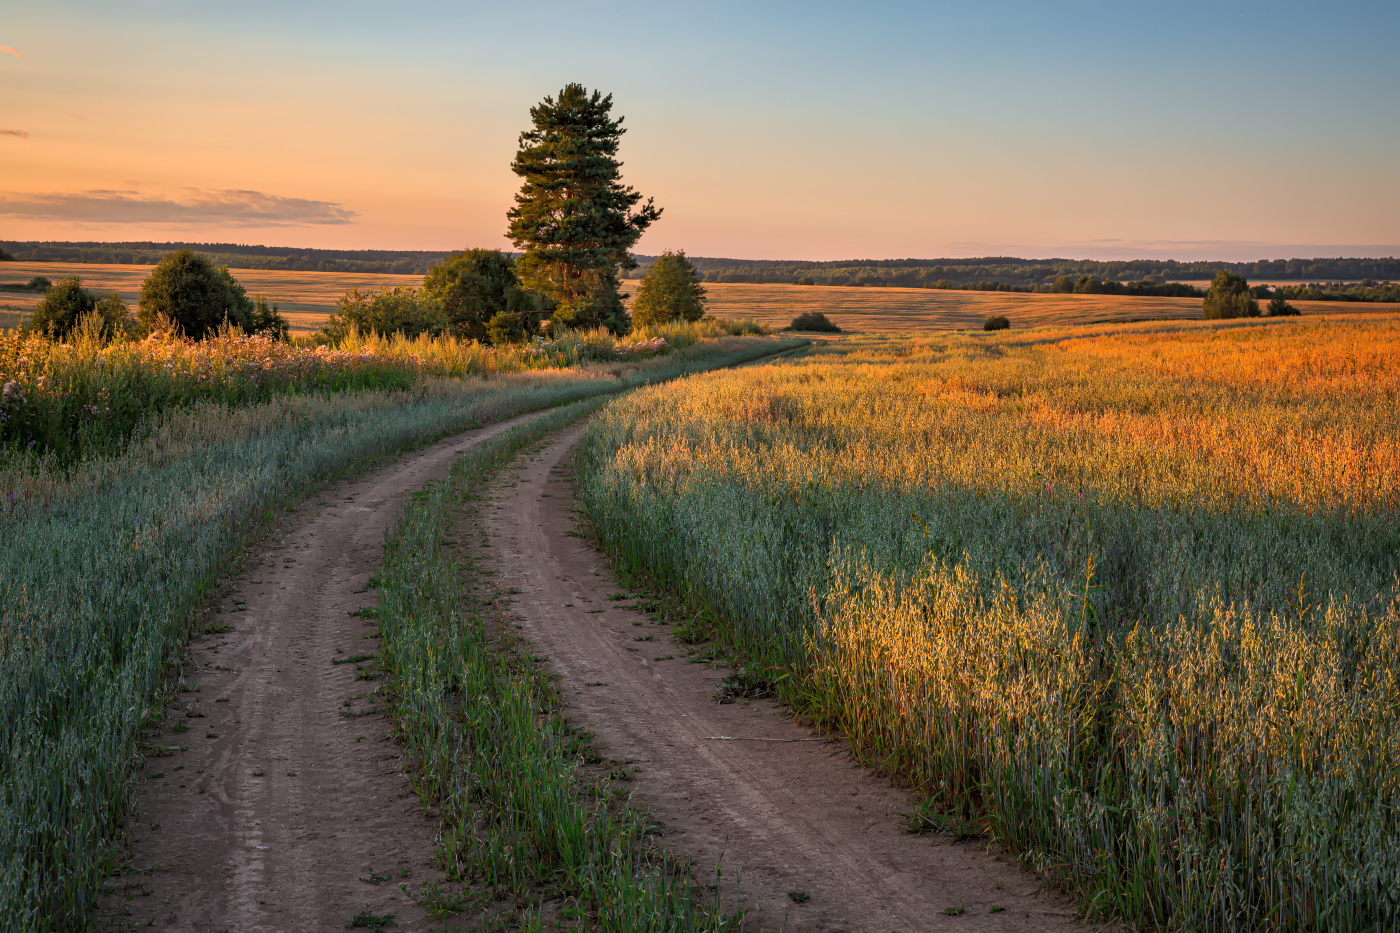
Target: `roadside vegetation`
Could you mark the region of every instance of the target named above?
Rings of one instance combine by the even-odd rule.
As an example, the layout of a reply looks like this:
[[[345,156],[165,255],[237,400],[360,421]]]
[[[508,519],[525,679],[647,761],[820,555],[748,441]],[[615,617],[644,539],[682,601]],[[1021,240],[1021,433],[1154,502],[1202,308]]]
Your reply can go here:
[[[391,704],[400,733],[410,750],[416,787],[442,814],[439,854],[452,884],[484,886],[494,897],[483,900],[447,891],[437,901],[456,910],[480,908],[499,925],[534,931],[564,920],[566,928],[645,932],[741,930],[743,915],[722,910],[719,886],[704,900],[687,864],[674,862],[647,841],[655,827],[615,779],[593,775],[586,766],[600,761],[586,735],[569,726],[558,710],[554,686],[501,620],[488,620],[466,594],[471,561],[443,547],[493,474],[536,440],[596,410],[602,401],[583,401],[539,417],[481,445],[458,461],[447,480],[433,485],[409,504],[386,543],[385,565],[378,584],[384,664],[395,675]]]
[[[702,376],[640,391],[612,404],[591,422],[581,453],[581,494],[593,525],[625,579],[648,578],[677,592],[695,622],[730,645],[750,681],[769,686],[820,726],[842,732],[865,762],[909,779],[927,801],[909,817],[912,827],[991,837],[1076,894],[1084,912],[1172,930],[1375,930],[1400,916],[1400,687],[1400,419],[1400,320],[1389,318],[1141,325],[899,339],[854,338],[809,349],[784,364]]]
[[[119,450],[66,463],[24,457],[0,463],[0,526],[6,543],[0,554],[0,763],[6,794],[0,814],[0,912],[20,930],[58,929],[83,922],[111,856],[108,841],[127,814],[130,775],[145,731],[160,719],[154,695],[175,669],[196,607],[242,545],[254,539],[266,518],[318,485],[384,455],[478,425],[776,351],[793,341],[722,337],[663,355],[605,364],[454,379],[415,373],[409,387],[369,387],[356,391],[291,393],[240,406],[217,398],[198,399],[144,420]]]

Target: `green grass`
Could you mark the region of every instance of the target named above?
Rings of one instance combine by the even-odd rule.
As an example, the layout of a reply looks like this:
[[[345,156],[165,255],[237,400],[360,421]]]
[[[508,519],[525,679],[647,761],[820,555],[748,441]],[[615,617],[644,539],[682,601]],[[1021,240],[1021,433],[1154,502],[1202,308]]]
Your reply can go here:
[[[442,549],[459,512],[497,469],[534,441],[596,409],[601,402],[588,401],[544,415],[473,450],[455,465],[449,478],[409,504],[388,541],[379,590],[386,665],[394,673],[393,704],[400,733],[413,753],[418,788],[441,809],[440,855],[453,879],[481,882],[499,895],[514,899],[524,929],[539,921],[530,904],[539,898],[575,902],[583,908],[584,928],[611,931],[690,931],[738,929],[716,906],[699,906],[688,866],[676,864],[644,844],[651,821],[609,788],[608,781],[585,777],[579,770],[592,751],[557,711],[551,684],[532,662],[527,648],[491,632],[482,617],[469,610],[461,577],[461,558]]]
[[[264,522],[317,486],[378,458],[477,425],[674,376],[687,370],[738,362],[787,345],[773,340],[735,339],[706,342],[674,355],[616,367],[425,382],[408,391],[296,395],[238,409],[206,402],[169,413],[117,455],[82,460],[62,470],[26,464],[0,470],[0,704],[0,913],[8,930],[33,931],[80,927],[94,906],[100,881],[109,864],[110,840],[125,818],[142,729],[160,716],[155,699],[163,681],[176,667],[197,606],[242,546],[256,538]]]

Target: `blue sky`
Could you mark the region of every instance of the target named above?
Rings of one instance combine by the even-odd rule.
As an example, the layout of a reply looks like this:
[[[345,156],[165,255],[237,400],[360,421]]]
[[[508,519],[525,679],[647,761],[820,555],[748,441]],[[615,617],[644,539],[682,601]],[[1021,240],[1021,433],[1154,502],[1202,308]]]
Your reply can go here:
[[[629,130],[622,148],[628,180],[666,209],[638,249],[684,248],[694,255],[824,259],[971,255],[1245,257],[1400,253],[1400,73],[1392,51],[1400,5],[1213,3],[1151,4],[548,4],[247,2],[216,6],[148,0],[118,3],[9,0],[0,16],[0,60],[0,131],[0,199],[0,238],[111,239],[180,238],[339,247],[420,248],[503,245],[504,215],[518,182],[508,166],[531,105],[571,80],[611,92]]]

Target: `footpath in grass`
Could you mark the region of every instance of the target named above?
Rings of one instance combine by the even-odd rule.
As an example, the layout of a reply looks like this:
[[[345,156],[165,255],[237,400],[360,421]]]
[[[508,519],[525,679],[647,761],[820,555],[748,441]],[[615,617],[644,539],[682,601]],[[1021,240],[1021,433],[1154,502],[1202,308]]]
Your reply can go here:
[[[429,380],[407,391],[293,395],[241,408],[202,402],[170,413],[114,456],[89,459],[61,471],[21,465],[0,472],[5,504],[0,523],[0,787],[0,913],[10,930],[50,930],[82,925],[95,903],[98,883],[110,867],[112,837],[128,813],[130,781],[143,729],[159,712],[154,696],[177,665],[196,607],[239,549],[258,535],[268,517],[322,483],[383,457],[471,427],[668,378],[685,372],[746,361],[790,346],[793,342],[759,338],[720,338],[644,362],[495,376],[489,380]]]
[[[539,417],[481,445],[458,461],[447,478],[410,503],[386,543],[385,566],[378,585],[385,666],[393,672],[392,705],[401,735],[413,755],[411,769],[420,793],[439,808],[443,822],[438,853],[450,877],[463,883],[462,894],[434,892],[430,903],[455,912],[475,908],[494,924],[610,931],[714,931],[743,929],[743,917],[719,909],[719,890],[702,904],[688,868],[647,844],[651,824],[613,780],[585,768],[601,759],[558,711],[554,687],[534,662],[528,646],[470,606],[464,590],[473,568],[443,548],[465,509],[473,509],[491,475],[534,442],[599,408],[602,400],[580,402]],[[471,897],[475,881],[491,896]]]

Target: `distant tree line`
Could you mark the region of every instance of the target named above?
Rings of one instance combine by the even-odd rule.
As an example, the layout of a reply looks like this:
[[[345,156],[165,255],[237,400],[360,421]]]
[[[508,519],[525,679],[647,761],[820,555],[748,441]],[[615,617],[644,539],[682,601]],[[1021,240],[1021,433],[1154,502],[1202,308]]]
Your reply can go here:
[[[1184,280],[1208,281],[1219,271],[1230,271],[1248,278],[1307,281],[1369,278],[1380,281],[1400,280],[1400,261],[1394,258],[1368,259],[1293,259],[1235,263],[1219,261],[1182,262],[1173,260],[1102,261],[1059,259],[1031,260],[1018,258],[850,260],[828,262],[770,261],[691,257],[703,281],[875,287],[950,287],[959,288],[989,281],[1012,288],[1049,287],[1063,274],[1075,280],[1088,274],[1105,283],[1152,282],[1158,284]],[[636,256],[643,269],[657,257]]]
[[[224,243],[86,242],[40,242],[0,241],[0,260],[147,265],[156,265],[168,255],[183,249],[201,253],[217,265],[243,269],[342,272],[418,275],[426,274],[430,266],[447,256],[449,251],[336,250],[260,246]]]
[[[1381,284],[1369,278],[1357,283],[1334,282],[1330,283],[1309,283],[1297,286],[1255,286],[1252,290],[1257,298],[1277,297],[1288,300],[1363,302],[1400,302],[1400,284],[1387,282]]]

